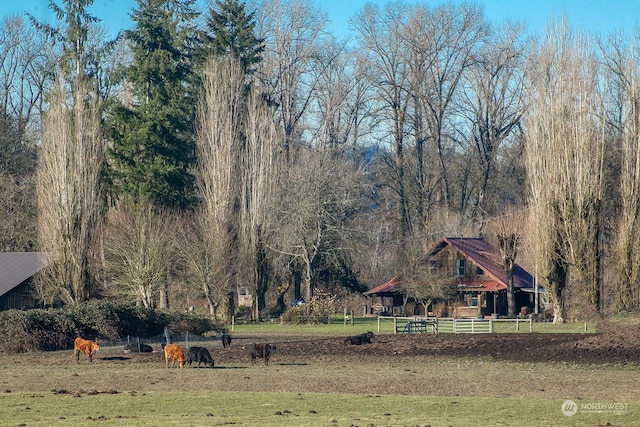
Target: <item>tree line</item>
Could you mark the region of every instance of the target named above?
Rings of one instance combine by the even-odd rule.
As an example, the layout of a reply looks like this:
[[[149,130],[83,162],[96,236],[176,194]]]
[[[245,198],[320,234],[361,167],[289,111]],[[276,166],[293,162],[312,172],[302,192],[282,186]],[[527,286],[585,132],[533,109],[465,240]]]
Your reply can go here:
[[[110,298],[147,307],[205,307],[212,316],[231,316],[237,286],[249,286],[254,296],[252,319],[284,312],[287,299],[312,298],[317,288],[349,300],[350,296],[399,274],[420,300],[429,300],[424,253],[442,236],[483,236],[500,248],[507,273],[515,261],[531,271],[552,298],[555,321],[640,309],[640,239],[639,235],[640,183],[637,34],[630,40],[618,33],[601,38],[573,30],[564,19],[550,21],[543,35],[532,37],[517,23],[490,24],[479,5],[390,2],[384,6],[368,5],[351,18],[352,37],[342,41],[328,31],[328,16],[306,0],[211,0],[201,11],[194,0],[138,0],[130,15],[135,26],[111,41],[89,9],[93,0],[49,1],[57,21],[45,24],[30,16],[7,17],[0,28],[0,148],[0,246],[4,251],[35,250],[51,253],[55,262],[38,279],[36,289],[44,304],[75,304],[95,298]]]

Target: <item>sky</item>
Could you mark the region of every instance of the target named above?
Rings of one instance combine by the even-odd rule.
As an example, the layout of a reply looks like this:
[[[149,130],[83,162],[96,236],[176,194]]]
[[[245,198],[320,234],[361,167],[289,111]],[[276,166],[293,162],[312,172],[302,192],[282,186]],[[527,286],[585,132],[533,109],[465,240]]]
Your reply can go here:
[[[640,0],[478,0],[473,1],[483,6],[488,20],[495,24],[503,23],[506,19],[524,23],[531,34],[541,34],[552,17],[566,16],[574,31],[579,29],[589,33],[597,33],[603,36],[615,31],[623,31],[628,38],[636,27],[640,25]],[[339,38],[343,38],[349,36],[349,18],[361,10],[368,3],[386,4],[389,0],[309,0],[315,5],[328,13],[331,22],[329,30]],[[109,34],[113,36],[121,29],[132,29],[132,24],[129,15],[136,4],[135,0],[94,0],[90,13],[101,19]],[[0,0],[0,17],[29,12],[41,21],[52,20],[52,15],[47,6],[49,0]],[[419,2],[432,6],[448,2],[459,3],[464,0],[422,0]],[[62,4],[62,0],[56,0],[57,4]]]

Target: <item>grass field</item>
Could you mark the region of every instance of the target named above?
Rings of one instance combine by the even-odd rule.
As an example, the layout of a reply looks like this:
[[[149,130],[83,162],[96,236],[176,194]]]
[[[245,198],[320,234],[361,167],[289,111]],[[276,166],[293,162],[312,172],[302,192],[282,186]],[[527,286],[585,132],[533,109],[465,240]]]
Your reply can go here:
[[[250,365],[239,347],[231,349],[214,348],[215,369],[166,369],[161,353],[123,356],[118,348],[102,348],[93,364],[72,361],[71,351],[0,356],[0,425],[27,426],[87,425],[120,426],[433,426],[640,426],[638,395],[640,388],[640,368],[637,364],[599,366],[564,363],[522,363],[473,358],[414,356],[391,358],[344,355],[332,357],[310,354],[302,358],[278,354],[270,366]],[[285,326],[277,324],[237,325],[234,335],[238,337],[266,337],[293,340],[324,336],[341,336],[374,329],[378,324],[364,319],[354,319],[354,325],[345,327],[343,323],[318,326]],[[563,415],[562,408],[566,400],[575,401],[575,407],[565,405],[564,409],[575,409],[575,415]],[[582,325],[564,326],[564,331],[584,332]]]
[[[385,334],[392,334],[394,330],[393,320],[384,319],[379,322],[377,318],[371,317],[358,317],[350,318],[345,322],[343,316],[334,316],[329,325],[285,325],[274,322],[268,322],[257,324],[240,324],[234,326],[234,334],[241,336],[254,335],[266,335],[289,336],[293,337],[310,335],[321,336],[350,335],[369,331]],[[533,322],[533,331],[537,333],[592,333],[596,331],[594,323],[577,322],[555,325],[549,322]],[[521,322],[517,331],[515,323],[508,323],[496,322],[494,327],[495,333],[529,333],[529,327],[527,323]]]

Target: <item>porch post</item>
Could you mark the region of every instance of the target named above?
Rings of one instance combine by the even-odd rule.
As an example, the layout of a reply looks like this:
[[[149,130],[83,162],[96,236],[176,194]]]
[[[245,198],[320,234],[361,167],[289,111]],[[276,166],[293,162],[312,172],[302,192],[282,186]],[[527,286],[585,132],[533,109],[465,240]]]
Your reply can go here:
[[[496,312],[497,306],[497,292],[493,292],[493,314],[495,315],[498,313]]]

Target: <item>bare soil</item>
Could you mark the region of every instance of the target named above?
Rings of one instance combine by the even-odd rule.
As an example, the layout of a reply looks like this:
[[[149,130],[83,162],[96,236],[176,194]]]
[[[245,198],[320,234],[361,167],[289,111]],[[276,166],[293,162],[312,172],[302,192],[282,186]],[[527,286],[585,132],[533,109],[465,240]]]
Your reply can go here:
[[[549,334],[531,333],[490,334],[414,334],[380,335],[375,336],[372,343],[357,345],[345,344],[344,337],[305,339],[276,341],[278,358],[288,358],[299,359],[319,357],[324,358],[357,357],[434,356],[446,356],[468,358],[486,358],[497,361],[506,361],[534,363],[539,362],[556,362],[586,364],[640,364],[640,325],[620,327],[603,325],[599,328],[602,332],[586,334],[566,333]],[[237,345],[224,355],[226,360],[237,362],[248,359],[242,349],[243,345]]]
[[[623,329],[610,328],[596,334],[431,334],[376,335],[371,343],[360,345],[345,344],[345,336],[324,338],[300,337],[273,337],[268,340],[278,348],[268,367],[259,362],[252,367],[249,349],[253,342],[265,342],[265,337],[236,337],[230,348],[224,349],[219,341],[207,345],[215,361],[215,369],[197,368],[195,364],[182,370],[166,368],[160,345],[154,345],[153,353],[125,353],[123,347],[102,347],[91,364],[83,354],[79,362],[73,360],[72,351],[0,355],[0,392],[50,392],[77,395],[96,393],[139,393],[181,390],[202,391],[336,392],[371,394],[423,394],[445,396],[522,396],[547,398],[634,399],[640,384],[640,325]],[[518,367],[509,374],[512,381],[504,383],[504,370]]]

